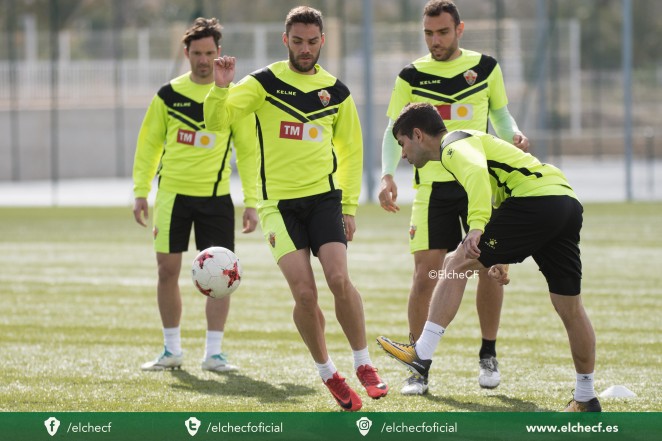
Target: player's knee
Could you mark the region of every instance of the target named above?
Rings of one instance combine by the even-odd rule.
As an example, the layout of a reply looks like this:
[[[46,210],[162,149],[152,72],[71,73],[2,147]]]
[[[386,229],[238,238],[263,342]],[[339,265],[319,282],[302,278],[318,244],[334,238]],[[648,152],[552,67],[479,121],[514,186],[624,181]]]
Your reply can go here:
[[[459,255],[457,251],[454,251],[447,254],[444,261],[443,269],[448,272],[460,270],[463,262],[464,262],[463,256]]]
[[[343,272],[339,272],[334,274],[328,274],[326,278],[328,287],[336,297],[345,295],[351,291],[352,285],[348,274]]]
[[[431,293],[433,289],[437,282],[437,275],[440,271],[440,269],[422,269],[415,271],[412,286],[412,294],[417,296],[426,294]]]
[[[308,286],[299,286],[293,288],[292,292],[296,307],[304,309],[313,309],[317,308],[318,302],[318,295],[316,289],[312,288]]]
[[[438,273],[442,270],[443,264],[443,256],[441,260],[427,261],[416,261],[413,276],[413,292],[425,292],[432,289],[438,280]]]
[[[571,321],[576,321],[579,317],[583,317],[585,314],[582,302],[579,295],[574,296],[562,295],[550,293],[550,297],[555,310],[560,317],[564,322]]]
[[[158,264],[158,277],[160,283],[171,283],[178,280],[180,275],[181,268],[177,264],[177,266],[166,264]]]

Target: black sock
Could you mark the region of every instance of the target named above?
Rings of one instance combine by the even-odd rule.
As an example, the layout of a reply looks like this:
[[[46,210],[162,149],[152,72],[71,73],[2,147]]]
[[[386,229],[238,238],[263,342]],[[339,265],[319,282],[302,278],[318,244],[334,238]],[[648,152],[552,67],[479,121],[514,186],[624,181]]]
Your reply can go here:
[[[485,359],[491,357],[496,357],[496,351],[495,347],[496,343],[496,340],[490,340],[482,339],[482,343],[481,348],[479,354],[479,359]]]

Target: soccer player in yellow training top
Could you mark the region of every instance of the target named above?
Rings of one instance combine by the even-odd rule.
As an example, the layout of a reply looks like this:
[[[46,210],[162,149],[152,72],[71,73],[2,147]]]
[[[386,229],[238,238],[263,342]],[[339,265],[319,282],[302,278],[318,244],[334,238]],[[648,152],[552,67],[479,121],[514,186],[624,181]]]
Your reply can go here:
[[[352,240],[356,228],[354,217],[357,208],[362,176],[362,137],[357,110],[349,89],[317,63],[325,38],[321,12],[302,5],[291,10],[286,17],[283,42],[289,53],[289,59],[272,64],[245,77],[234,87],[227,89],[235,74],[235,58],[221,57],[215,61],[215,86],[204,101],[205,122],[210,129],[224,126],[252,112],[256,114],[259,143],[259,166],[258,212],[263,233],[274,257],[290,288],[295,302],[293,318],[298,330],[312,357],[323,381],[343,410],[355,411],[361,408],[362,400],[338,372],[327,351],[325,339],[325,318],[317,302],[318,293],[310,260],[311,253],[319,259],[328,285],[334,297],[336,316],[351,346],[357,376],[371,398],[377,399],[387,394],[388,386],[380,379],[368,353],[363,307],[361,297],[349,278],[347,264],[347,242]]]
[[[142,369],[149,371],[180,368],[183,358],[180,328],[182,304],[178,281],[182,263],[182,252],[187,251],[192,225],[195,229],[196,247],[201,250],[211,246],[220,246],[234,250],[234,209],[230,191],[232,144],[235,147],[244,195],[243,233],[252,232],[257,226],[256,197],[257,173],[255,119],[252,115],[211,130],[205,127],[203,113],[203,101],[213,84],[213,60],[220,55],[221,26],[216,19],[198,18],[183,36],[184,53],[189,61],[191,70],[165,84],[154,97],[147,111],[139,133],[133,171],[135,201],[133,211],[135,220],[144,227],[148,216],[148,197],[154,177],[158,175],[158,188],[154,209],[153,232],[158,270],[157,298],[164,334],[164,350],[157,358],[142,365]],[[206,303],[207,332],[205,351],[201,367],[210,371],[227,371],[236,369],[221,351],[225,325],[230,308],[230,295],[222,299],[207,298]]]
[[[418,168],[431,161],[438,161],[467,192],[469,232],[458,248],[447,256],[443,269],[447,277],[437,282],[421,336],[412,344],[398,343],[381,336],[377,341],[386,352],[418,375],[427,376],[435,349],[459,309],[467,281],[466,273],[478,270],[489,270],[489,275],[500,284],[509,283],[506,264],[521,262],[531,255],[546,279],[551,300],[567,331],[576,374],[574,396],[565,411],[600,412],[601,406],[594,390],[595,334],[582,302],[581,291],[582,266],[579,245],[583,208],[563,173],[552,165],[540,163],[536,158],[504,141],[483,132],[471,130],[447,131],[442,118],[430,103],[412,103],[405,108],[395,122],[392,133],[402,147],[402,157]]]
[[[487,131],[488,116],[498,136],[526,151],[530,142],[519,130],[507,107],[508,102],[501,70],[496,60],[492,57],[459,47],[459,41],[465,30],[455,3],[444,0],[431,0],[425,5],[423,13],[423,33],[430,53],[405,67],[396,79],[387,113],[389,121],[382,143],[382,179],[379,196],[380,204],[386,211],[397,212],[397,186],[393,177],[400,157],[400,149],[391,133],[393,122],[405,105],[411,102],[428,102],[435,106],[450,130],[469,129]],[[413,202],[409,232],[410,250],[414,257],[414,273],[408,301],[408,319],[411,338],[415,340],[420,336],[428,311],[432,291],[437,281],[429,275],[442,267],[446,253],[453,250],[461,240],[463,226],[466,232],[467,195],[463,189],[439,163],[430,163],[423,167],[414,169],[415,198]],[[484,388],[495,388],[501,383],[496,355],[496,342],[503,299],[503,287],[490,280],[484,272],[479,272],[476,302],[482,337],[482,343],[479,353],[479,385]],[[428,391],[428,379],[413,373],[400,391],[406,395],[421,395]]]

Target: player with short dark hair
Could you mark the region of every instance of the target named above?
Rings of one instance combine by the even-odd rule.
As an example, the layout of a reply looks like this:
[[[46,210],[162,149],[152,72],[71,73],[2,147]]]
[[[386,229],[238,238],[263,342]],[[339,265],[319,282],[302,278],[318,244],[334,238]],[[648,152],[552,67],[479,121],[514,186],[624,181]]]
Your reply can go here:
[[[444,274],[460,274],[489,268],[489,275],[502,285],[509,282],[506,264],[519,263],[531,255],[547,281],[551,300],[567,331],[576,374],[574,396],[565,411],[602,411],[594,390],[595,335],[580,296],[582,269],[579,246],[583,208],[561,170],[549,164],[542,164],[533,156],[494,136],[475,130],[447,131],[442,118],[430,103],[414,103],[405,107],[393,125],[393,135],[402,149],[402,157],[418,168],[431,161],[439,161],[467,192],[469,231],[459,247],[446,257],[443,268]],[[438,281],[434,290],[426,322],[420,337],[412,344],[398,343],[380,336],[377,341],[386,352],[418,375],[427,376],[435,349],[459,309],[468,277],[445,277]]]
[[[273,255],[291,290],[295,304],[293,314],[295,324],[314,361],[322,380],[343,410],[355,411],[361,408],[362,400],[338,372],[328,353],[325,338],[325,319],[318,303],[318,293],[310,258],[311,253],[319,259],[328,285],[334,297],[336,316],[351,347],[357,376],[371,398],[377,399],[387,394],[389,388],[380,378],[369,357],[362,300],[349,277],[347,265],[347,242],[352,240],[356,227],[354,218],[357,208],[362,176],[363,145],[358,113],[349,89],[317,63],[325,39],[320,11],[301,5],[288,13],[282,40],[290,59],[274,63],[245,77],[235,87],[227,88],[235,73],[235,58],[223,56],[215,61],[215,86],[205,100],[205,121],[210,128],[223,126],[252,112],[256,114],[258,131],[260,168],[258,212],[263,233]]]
[[[149,211],[147,199],[155,174],[158,178],[158,189],[154,208],[153,233],[158,269],[157,299],[164,333],[164,351],[154,360],[143,364],[141,368],[149,371],[179,368],[183,361],[180,324],[182,312],[182,302],[178,281],[182,264],[182,253],[188,250],[191,228],[195,228],[196,248],[200,250],[219,245],[234,251],[234,208],[230,193],[231,158],[234,145],[244,196],[243,233],[252,232],[257,226],[256,197],[257,172],[255,118],[250,115],[234,123],[210,130],[205,127],[202,107],[205,96],[213,85],[213,59],[220,55],[221,26],[216,19],[200,17],[183,35],[184,53],[190,64],[190,71],[168,82],[153,98],[144,118],[138,137],[133,170],[134,191],[135,201],[133,211],[135,219],[140,225],[145,226]],[[230,295],[222,299],[207,298],[206,303],[207,330],[205,352],[201,366],[203,370],[216,371],[236,370],[236,366],[229,363],[221,348],[230,305]]]
[[[507,107],[508,101],[501,69],[496,60],[490,56],[462,48],[459,44],[465,28],[456,5],[450,0],[431,0],[425,6],[423,12],[423,34],[430,53],[403,68],[396,80],[387,112],[389,123],[384,134],[382,146],[382,179],[379,198],[382,207],[389,212],[397,212],[397,187],[394,176],[401,152],[391,133],[393,123],[405,105],[411,102],[427,102],[433,104],[451,130],[468,129],[487,131],[488,117],[499,137],[526,151],[529,144],[528,140],[519,130]],[[466,228],[467,200],[466,193],[450,174],[438,163],[430,163],[424,167],[414,169],[414,185],[416,192],[412,207],[409,235],[410,250],[414,258],[414,273],[408,301],[408,319],[411,338],[415,340],[421,333],[436,280],[429,275],[442,267],[446,253],[455,249],[462,237],[462,230]],[[476,302],[481,331],[482,343],[479,352],[479,385],[484,388],[496,388],[500,382],[496,346],[504,289],[481,272],[478,279]],[[413,374],[400,391],[407,395],[419,395],[427,392],[429,379]]]

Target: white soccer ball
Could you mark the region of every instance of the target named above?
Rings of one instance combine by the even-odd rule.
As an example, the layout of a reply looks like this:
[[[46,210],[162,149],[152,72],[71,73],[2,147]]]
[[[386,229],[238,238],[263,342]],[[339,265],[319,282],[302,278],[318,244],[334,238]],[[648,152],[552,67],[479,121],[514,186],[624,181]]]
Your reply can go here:
[[[238,257],[230,250],[223,247],[210,247],[200,252],[195,258],[192,263],[192,279],[195,286],[203,295],[214,298],[222,298],[233,293],[240,285],[242,269]]]

